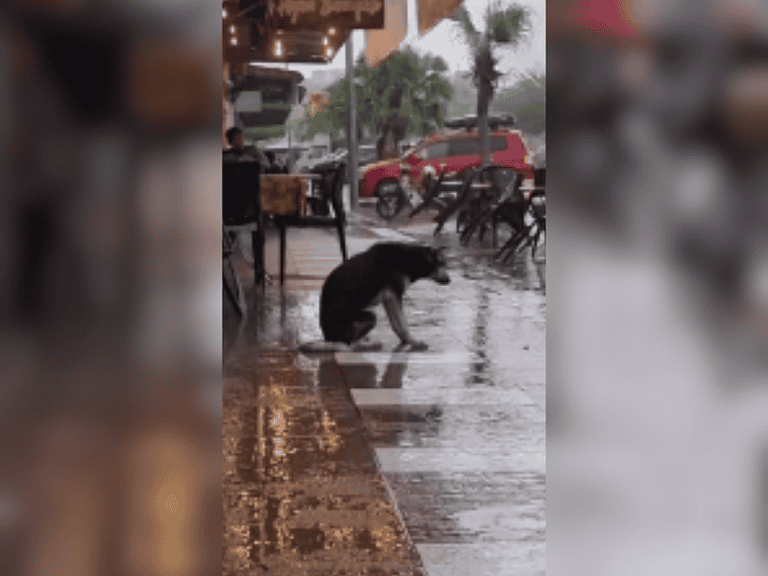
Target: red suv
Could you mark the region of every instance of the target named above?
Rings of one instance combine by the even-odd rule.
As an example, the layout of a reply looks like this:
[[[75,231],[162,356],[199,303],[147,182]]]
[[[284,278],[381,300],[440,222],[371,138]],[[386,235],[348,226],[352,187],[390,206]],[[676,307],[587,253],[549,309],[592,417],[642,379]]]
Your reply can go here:
[[[370,164],[359,170],[359,194],[363,197],[378,196],[384,186],[399,182],[401,164],[409,164],[411,171],[411,182],[421,183],[424,168],[429,165],[438,173],[445,172],[460,172],[468,168],[480,166],[480,136],[477,130],[447,130],[427,137],[399,158]],[[515,169],[523,173],[525,179],[533,179],[534,169],[532,155],[527,144],[519,130],[496,130],[490,132],[491,157],[494,164]]]

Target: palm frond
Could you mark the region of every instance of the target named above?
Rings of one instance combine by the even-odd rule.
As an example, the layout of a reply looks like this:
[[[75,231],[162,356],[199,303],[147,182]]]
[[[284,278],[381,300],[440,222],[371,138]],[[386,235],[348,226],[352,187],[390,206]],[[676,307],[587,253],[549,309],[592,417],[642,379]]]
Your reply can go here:
[[[502,9],[490,11],[486,23],[488,35],[494,42],[508,45],[513,47],[518,45],[524,36],[531,29],[530,16],[529,10],[522,6],[516,5]]]
[[[480,43],[481,34],[474,25],[468,11],[462,3],[453,15],[449,16],[450,19],[459,24],[465,38],[474,52],[476,50]]]

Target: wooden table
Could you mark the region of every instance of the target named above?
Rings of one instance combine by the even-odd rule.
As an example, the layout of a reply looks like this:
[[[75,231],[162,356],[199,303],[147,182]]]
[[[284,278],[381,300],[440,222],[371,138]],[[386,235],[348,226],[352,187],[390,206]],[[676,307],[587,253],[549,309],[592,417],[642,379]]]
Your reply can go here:
[[[263,212],[273,217],[280,233],[280,282],[283,286],[284,280],[286,241],[286,232],[287,226],[324,226],[333,225],[337,227],[342,254],[342,258],[346,261],[346,244],[344,230],[344,214],[336,214],[334,218],[306,216],[307,191],[311,189],[311,181],[323,179],[321,175],[315,174],[262,174],[260,178],[260,184],[261,205]]]
[[[306,214],[307,204],[306,199],[312,188],[312,181],[322,181],[322,176],[318,174],[303,173],[299,174],[261,174],[261,202],[262,208],[267,214],[283,216],[295,215],[302,216]]]

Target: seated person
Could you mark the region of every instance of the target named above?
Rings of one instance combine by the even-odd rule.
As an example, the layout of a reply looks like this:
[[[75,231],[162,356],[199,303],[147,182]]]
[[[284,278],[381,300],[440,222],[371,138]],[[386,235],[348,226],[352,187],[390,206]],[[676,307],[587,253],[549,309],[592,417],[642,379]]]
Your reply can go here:
[[[269,162],[262,152],[256,147],[246,145],[244,135],[241,129],[237,127],[233,127],[226,131],[226,137],[231,147],[223,152],[223,160],[227,162],[253,162],[258,161],[262,167],[268,166]]]

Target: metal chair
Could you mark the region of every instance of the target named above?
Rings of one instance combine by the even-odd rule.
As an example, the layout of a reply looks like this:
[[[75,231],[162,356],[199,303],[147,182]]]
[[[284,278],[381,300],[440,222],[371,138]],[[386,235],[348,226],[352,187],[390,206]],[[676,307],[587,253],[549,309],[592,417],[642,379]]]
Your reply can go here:
[[[223,283],[224,295],[230,302],[241,317],[246,315],[247,311],[247,303],[244,289],[241,281],[235,270],[232,260],[236,242],[231,232],[224,230],[222,235],[223,241],[222,266],[223,274]]]
[[[493,241],[495,247],[497,234],[496,230],[498,222],[496,215],[496,208],[509,197],[515,194],[522,180],[522,175],[516,171],[505,167],[490,165],[477,170],[471,177],[472,179],[457,217],[457,227],[462,243],[467,244],[474,233],[478,231],[481,242],[489,226],[493,231]]]
[[[435,207],[442,210],[446,208],[447,204],[443,202],[440,196],[443,191],[442,184],[446,176],[447,172],[443,169],[437,178],[428,178],[425,182],[425,194],[422,203],[415,207],[409,214],[410,219],[420,212],[430,207]]]
[[[530,246],[532,256],[534,256],[542,234],[546,234],[545,174],[545,169],[537,169],[534,173],[534,184],[532,189],[524,190],[521,203],[517,201],[514,211],[514,216],[507,219],[507,223],[513,228],[513,234],[499,251],[495,254],[495,259],[506,261],[519,251]]]
[[[463,182],[456,198],[437,215],[434,220],[437,224],[433,235],[437,235],[442,229],[444,225],[450,217],[466,205],[470,199],[470,195],[472,191],[472,185],[476,177],[479,172],[479,168],[471,168],[462,173],[462,178]]]

